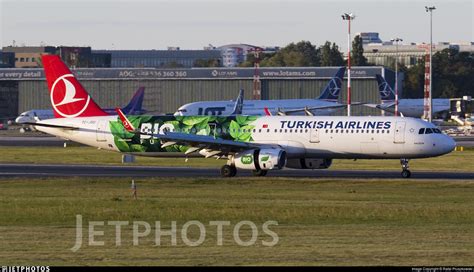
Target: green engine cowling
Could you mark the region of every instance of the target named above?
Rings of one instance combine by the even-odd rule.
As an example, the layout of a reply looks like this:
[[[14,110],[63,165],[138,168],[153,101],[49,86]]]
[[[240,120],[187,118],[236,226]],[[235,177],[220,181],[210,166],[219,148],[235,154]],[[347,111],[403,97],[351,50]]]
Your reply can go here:
[[[232,162],[236,168],[242,169],[255,170],[278,170],[284,167],[286,163],[286,152],[281,149],[257,149],[255,150],[249,150],[245,151],[235,154]]]

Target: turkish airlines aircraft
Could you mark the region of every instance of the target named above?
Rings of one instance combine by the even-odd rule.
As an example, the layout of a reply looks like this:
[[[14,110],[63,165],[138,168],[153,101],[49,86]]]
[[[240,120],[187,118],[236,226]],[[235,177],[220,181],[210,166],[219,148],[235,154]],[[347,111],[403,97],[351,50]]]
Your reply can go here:
[[[345,67],[341,67],[330,81],[318,98],[312,99],[295,99],[273,100],[247,100],[243,101],[242,114],[247,115],[265,115],[264,107],[268,109],[273,115],[327,115],[332,113],[337,109],[346,107],[346,105],[337,102],[341,90],[341,86],[345,71]],[[174,116],[194,116],[201,115],[224,116],[231,116],[235,105],[235,101],[200,101],[183,105],[175,112]]]
[[[395,112],[395,93],[391,87],[381,75],[376,75],[377,83],[378,81],[379,92],[381,99],[382,104],[366,104],[367,106],[376,108],[393,113]],[[423,114],[424,108],[424,99],[399,99],[399,110],[404,116],[420,118]],[[440,98],[436,99],[432,99],[433,103],[433,114],[437,113],[444,112],[448,113],[450,109],[450,99],[445,99]]]
[[[26,111],[20,114],[14,121],[18,124],[29,123],[33,123],[42,120],[54,118],[54,113],[52,109],[31,109],[33,110]],[[126,106],[121,109],[126,114],[136,114],[140,115],[146,112],[142,107],[143,100],[144,96],[144,87],[140,87],[135,93],[130,101]],[[104,109],[105,112],[112,115],[116,114],[115,107],[110,109]]]
[[[227,117],[207,116],[126,116],[118,108],[119,117],[108,115],[100,109],[57,56],[42,56],[50,92],[51,101],[56,115],[64,118],[49,119],[32,124],[43,132],[102,149],[143,156],[159,156],[160,152],[173,152],[180,151],[186,154],[197,152],[206,157],[214,157],[226,159],[228,163],[221,168],[221,176],[228,177],[235,176],[237,168],[251,170],[255,175],[262,176],[269,170],[276,170],[284,167],[300,169],[324,169],[330,167],[333,159],[400,159],[402,166],[402,176],[406,178],[411,176],[408,166],[408,159],[435,157],[451,152],[455,146],[454,140],[448,136],[443,134],[433,125],[420,119],[396,117],[296,116],[231,116]]]

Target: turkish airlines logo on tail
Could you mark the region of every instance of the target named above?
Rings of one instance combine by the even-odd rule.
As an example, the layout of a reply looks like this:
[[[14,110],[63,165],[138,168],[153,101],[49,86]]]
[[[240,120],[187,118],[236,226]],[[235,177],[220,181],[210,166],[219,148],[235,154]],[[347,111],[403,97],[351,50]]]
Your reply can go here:
[[[76,86],[70,81],[66,78],[74,78],[73,74],[66,74],[56,79],[52,87],[51,93],[50,97],[52,105],[56,112],[63,117],[76,117],[83,113],[86,109],[89,104],[90,100],[90,96],[84,97],[77,97]]]

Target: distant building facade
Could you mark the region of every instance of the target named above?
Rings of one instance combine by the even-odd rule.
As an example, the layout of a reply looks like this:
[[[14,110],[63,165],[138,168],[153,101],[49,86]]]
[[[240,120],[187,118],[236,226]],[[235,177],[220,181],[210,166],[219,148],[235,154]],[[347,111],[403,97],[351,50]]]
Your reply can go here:
[[[222,62],[221,54],[219,50],[214,49],[206,50],[182,50],[178,47],[169,47],[168,50],[91,50],[95,54],[110,54],[111,58],[111,68],[147,68],[145,67],[153,68],[188,68],[193,67],[196,62],[206,60],[204,61],[215,60],[220,65]]]
[[[6,52],[0,51],[0,68],[11,68],[15,67],[15,54],[10,52]]]
[[[359,33],[362,37],[363,41],[364,55],[370,64],[393,67],[397,58],[399,63],[408,67],[414,65],[426,55],[429,44],[403,43],[398,44],[398,54],[396,44],[391,41],[383,41],[379,38],[379,34],[375,32],[367,32],[365,33]],[[474,52],[474,42],[463,42],[459,43],[451,42],[441,42],[433,45],[433,53],[441,51],[445,49],[455,49],[461,52]]]
[[[221,51],[223,64],[224,67],[234,67],[239,65],[247,60],[247,55],[256,51],[257,50],[264,53],[273,53],[279,50],[279,47],[262,47],[246,44],[231,44],[227,45],[221,46],[217,48]]]
[[[362,39],[363,44],[378,43],[382,43],[382,41],[379,36],[379,33],[375,32],[359,32],[361,33],[357,33],[356,36],[360,36]]]
[[[81,47],[61,46],[57,47],[51,46],[41,46],[37,47],[31,46],[9,46],[1,48],[3,53],[9,53],[14,55],[14,68],[37,68],[42,67],[41,60],[41,56],[47,54],[53,54],[60,55],[62,60],[71,68],[86,67],[84,68],[103,67],[110,67],[110,57],[104,56],[105,55],[96,56],[92,53],[90,47]]]
[[[41,67],[41,55],[48,54],[55,54],[57,48],[50,46],[38,46],[40,47],[28,46],[17,47],[15,46],[8,46],[2,48],[2,52],[9,53],[14,53],[15,63],[14,68],[34,68]]]

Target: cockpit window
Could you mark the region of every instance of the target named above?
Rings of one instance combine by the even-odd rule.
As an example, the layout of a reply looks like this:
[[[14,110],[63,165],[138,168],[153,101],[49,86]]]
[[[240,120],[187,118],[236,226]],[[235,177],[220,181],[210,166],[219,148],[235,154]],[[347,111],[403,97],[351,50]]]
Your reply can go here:
[[[440,129],[436,128],[422,128],[419,130],[419,134],[431,134],[433,133],[440,134],[442,133]]]
[[[187,109],[178,109],[178,112],[183,112],[183,113],[187,112]]]

